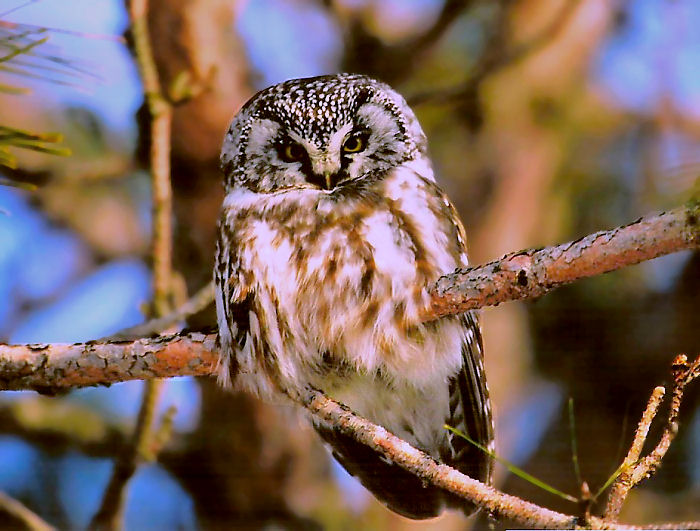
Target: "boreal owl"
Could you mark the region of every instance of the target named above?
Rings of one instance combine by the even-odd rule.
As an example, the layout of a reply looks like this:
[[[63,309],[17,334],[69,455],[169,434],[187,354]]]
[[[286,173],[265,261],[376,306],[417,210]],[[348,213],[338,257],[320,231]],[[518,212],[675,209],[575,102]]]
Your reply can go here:
[[[428,288],[441,275],[467,265],[465,232],[453,205],[435,182],[424,132],[402,96],[385,84],[365,76],[342,74],[286,81],[257,93],[238,113],[225,136],[221,157],[226,193],[221,212],[215,272],[217,313],[221,351],[219,379],[222,384],[234,383],[265,398],[292,397],[306,386],[317,388],[439,460],[481,481],[491,482],[492,460],[486,453],[445,429],[445,423],[455,427],[483,446],[493,448],[492,414],[484,372],[480,328],[473,312],[424,322],[429,301]],[[412,519],[437,516],[446,505],[471,513],[474,507],[442,490],[427,484],[326,423],[313,419],[315,428],[342,466],[391,509]]]

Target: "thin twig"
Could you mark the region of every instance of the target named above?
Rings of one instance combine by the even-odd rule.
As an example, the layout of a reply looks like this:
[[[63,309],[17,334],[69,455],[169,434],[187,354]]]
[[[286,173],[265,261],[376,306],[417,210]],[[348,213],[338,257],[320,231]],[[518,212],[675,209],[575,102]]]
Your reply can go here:
[[[148,0],[132,0],[128,2],[133,42],[133,49],[143,84],[143,89],[151,120],[150,167],[153,189],[153,244],[154,306],[156,317],[166,315],[170,309],[170,302],[172,271],[172,190],[170,176],[170,144],[172,117],[172,107],[163,96],[156,66],[152,53],[147,20]]]
[[[622,471],[612,487],[604,513],[604,517],[609,520],[615,520],[618,516],[629,491],[641,481],[652,476],[659,467],[663,459],[678,431],[678,417],[685,386],[700,375],[700,355],[690,364],[686,356],[682,354],[676,357],[672,366],[674,381],[670,408],[664,431],[659,441],[655,447],[647,456],[640,458],[642,449],[646,440],[650,426],[657,413],[665,392],[663,386],[655,388],[640,422],[630,449],[622,465]]]
[[[177,408],[173,405],[170,405],[162,416],[158,423],[158,428],[153,435],[148,446],[142,448],[141,456],[148,461],[154,461],[161,453],[165,446],[171,438],[173,434],[173,424],[174,418],[177,412]]]
[[[549,25],[531,40],[516,46],[511,51],[504,51],[505,42],[505,22],[508,18],[503,6],[497,21],[484,48],[484,52],[480,55],[479,60],[470,71],[468,79],[458,86],[416,94],[408,98],[408,102],[412,107],[430,102],[449,103],[469,97],[476,93],[479,87],[487,77],[501,70],[526,58],[553,41],[566,25],[570,19],[579,3],[577,0],[564,0],[562,7]]]
[[[153,261],[153,312],[156,317],[163,317],[171,310],[172,288],[172,189],[170,173],[171,130],[172,124],[172,107],[163,95],[151,46],[148,28],[148,0],[129,0],[128,6],[133,42],[133,50],[143,84],[143,89],[150,116],[150,148],[149,159],[152,185],[153,203],[152,209],[153,219],[152,257]],[[131,447],[120,456],[103,498],[101,507],[93,519],[92,526],[97,528],[122,529],[126,486],[150,445],[154,430],[154,419],[163,386],[162,380],[152,379],[145,382],[143,396]]]
[[[462,14],[474,4],[473,0],[446,0],[434,23],[419,35],[410,41],[404,44],[404,48],[411,50],[414,56],[432,48],[445,34]]]
[[[139,325],[127,328],[102,339],[106,341],[119,341],[132,340],[159,334],[190,316],[204,309],[212,303],[214,299],[214,287],[212,281],[203,287],[184,303],[168,314],[162,317],[155,318]]]
[[[145,385],[142,403],[131,443],[115,462],[115,466],[109,483],[103,495],[102,505],[93,518],[90,529],[124,529],[124,507],[126,495],[126,485],[135,472],[142,458],[143,454],[147,452],[150,442],[157,403],[160,391],[160,385],[156,386]]]
[[[0,491],[0,514],[4,513],[12,522],[5,525],[14,526],[21,523],[22,528],[34,531],[53,531],[55,528],[46,522],[39,516],[17,500]]]
[[[342,70],[355,71],[376,76],[389,83],[396,84],[405,79],[420,65],[422,61],[465,11],[474,4],[476,0],[446,0],[433,23],[414,37],[397,44],[385,44],[371,32],[368,32],[361,19],[355,16],[343,17],[338,9],[332,9],[333,3],[326,3],[326,5],[336,17],[340,26],[344,28],[345,36],[345,56],[342,62]]]
[[[665,388],[662,386],[657,386],[654,390],[649,400],[638,426],[632,443],[621,467],[621,472],[612,487],[609,496],[609,501],[604,514],[605,519],[615,520],[618,516],[628,492],[634,486],[633,479],[635,466],[638,462],[652,422],[657,413],[665,394]]]

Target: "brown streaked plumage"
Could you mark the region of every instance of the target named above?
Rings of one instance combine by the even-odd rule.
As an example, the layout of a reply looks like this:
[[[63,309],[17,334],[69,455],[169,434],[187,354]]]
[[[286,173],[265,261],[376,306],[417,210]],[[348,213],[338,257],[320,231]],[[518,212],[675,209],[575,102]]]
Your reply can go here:
[[[479,480],[490,482],[493,462],[489,456],[443,429],[447,422],[486,447],[493,448],[492,416],[484,372],[480,330],[473,313],[422,323],[420,317],[429,300],[426,288],[442,274],[467,265],[464,230],[452,205],[434,181],[424,133],[402,97],[389,87],[365,76],[339,75],[288,81],[260,92],[249,101],[232,122],[221,153],[227,193],[221,213],[215,274],[221,347],[220,382],[235,384],[270,399],[291,395],[307,386],[317,387],[436,458]],[[392,510],[411,518],[436,517],[445,505],[471,513],[474,507],[422,482],[331,427],[315,419],[314,427],[328,444],[337,460]]]

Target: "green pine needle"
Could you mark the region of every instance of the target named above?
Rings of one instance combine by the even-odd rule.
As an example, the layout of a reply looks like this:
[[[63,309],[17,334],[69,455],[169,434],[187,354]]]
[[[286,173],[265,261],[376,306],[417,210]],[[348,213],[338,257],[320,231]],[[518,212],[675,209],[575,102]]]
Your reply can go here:
[[[513,474],[550,493],[560,497],[566,500],[575,503],[579,503],[578,499],[561,491],[526,472],[517,466],[498,456],[493,452],[489,450],[458,430],[448,425],[444,425],[444,428],[461,437],[484,452],[503,465]]]
[[[596,493],[592,498],[594,501],[613,483],[622,472],[625,468],[625,464],[623,462],[610,477],[606,481],[603,485]]]
[[[12,168],[16,168],[16,159],[8,150],[9,147],[26,149],[58,156],[67,156],[71,154],[70,148],[58,145],[63,139],[62,135],[55,133],[35,133],[0,125],[0,165]]]
[[[572,459],[576,481],[578,485],[582,485],[583,482],[580,470],[578,455],[577,441],[575,424],[574,405],[573,398],[569,398],[568,404],[569,422],[570,436],[572,452]]]
[[[12,187],[29,191],[34,191],[38,188],[35,184],[19,181],[11,180],[0,176],[0,186],[5,186]],[[4,164],[3,163],[3,156],[1,151],[0,154],[0,165]],[[6,166],[11,167],[9,164],[5,164]]]

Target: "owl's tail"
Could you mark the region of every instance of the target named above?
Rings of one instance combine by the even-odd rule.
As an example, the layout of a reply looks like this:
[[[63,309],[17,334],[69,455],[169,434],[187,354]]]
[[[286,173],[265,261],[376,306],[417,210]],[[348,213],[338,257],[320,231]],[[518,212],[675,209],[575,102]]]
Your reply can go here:
[[[335,458],[350,474],[358,478],[363,485],[391,510],[405,517],[413,519],[425,519],[434,517],[440,514],[445,504],[445,492],[437,488],[425,485],[422,480],[393,463],[386,460],[375,451],[333,428],[319,425],[315,425],[317,432],[331,447]]]

